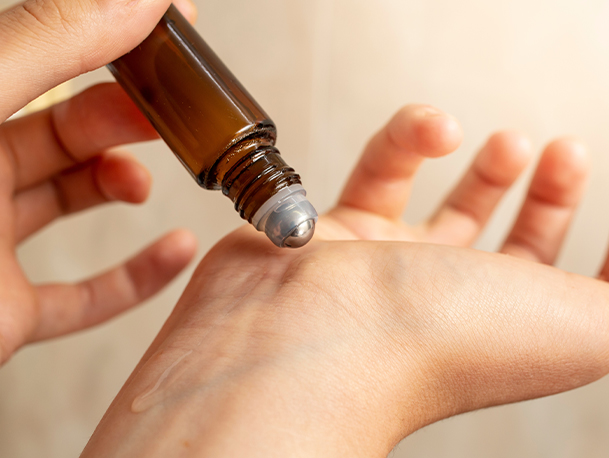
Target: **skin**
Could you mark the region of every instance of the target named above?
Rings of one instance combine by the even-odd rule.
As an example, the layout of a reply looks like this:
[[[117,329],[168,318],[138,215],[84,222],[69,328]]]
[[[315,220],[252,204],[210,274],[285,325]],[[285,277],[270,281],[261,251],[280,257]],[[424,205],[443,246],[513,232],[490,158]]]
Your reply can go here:
[[[218,244],[201,263],[167,323],[104,417],[83,456],[386,456],[400,440],[425,425],[467,411],[559,393],[594,381],[609,372],[609,288],[605,282],[566,273],[548,265],[555,259],[586,182],[588,162],[584,147],[570,138],[554,141],[544,151],[519,215],[499,254],[484,253],[466,248],[476,239],[496,204],[532,158],[530,144],[518,134],[507,132],[493,134],[461,181],[430,220],[418,227],[408,227],[398,219],[408,199],[414,173],[425,157],[445,156],[459,144],[462,135],[455,119],[425,106],[408,106],[370,141],[336,208],[320,219],[316,240],[301,251],[278,250],[248,227],[237,231]],[[147,396],[147,409],[142,409],[137,397]]]
[[[609,287],[603,280],[609,270],[605,265],[597,280],[570,274],[552,267],[585,185],[589,163],[583,146],[573,139],[556,139],[544,150],[520,213],[499,253],[491,254],[470,249],[500,199],[526,167],[533,153],[527,139],[511,131],[492,135],[461,182],[429,220],[414,228],[400,222],[416,171],[425,158],[442,157],[459,147],[462,132],[455,119],[431,107],[417,105],[404,108],[371,140],[334,210],[320,218],[315,240],[302,250],[279,250],[249,226],[227,236],[203,260],[167,322],[115,400],[84,451],[83,457],[184,456],[386,456],[399,440],[427,424],[465,411],[558,393],[592,382],[609,372]],[[149,176],[132,158],[105,152],[111,146],[151,138],[154,134],[117,86],[102,84],[52,109],[0,126],[0,339],[2,361],[27,342],[63,334],[102,321],[147,297],[182,268],[195,250],[191,236],[184,232],[174,233],[116,270],[79,285],[32,286],[22,274],[13,254],[16,244],[57,217],[112,200],[137,202],[146,198]],[[0,14],[0,76],[13,82],[0,101],[2,120],[49,86],[113,60],[131,48],[150,31],[168,4],[160,1],[80,3],[41,1]],[[30,45],[31,59],[23,59],[23,42],[48,42],[49,54]],[[71,57],[58,66],[56,52]]]
[[[118,145],[157,138],[155,131],[116,84],[99,85],[61,104],[27,117],[8,122],[3,122],[28,102],[52,87],[79,74],[97,68],[127,52],[148,35],[170,2],[100,2],[86,1],[28,1],[0,15],[0,77],[6,88],[0,94],[0,175],[0,364],[6,362],[16,350],[25,344],[74,332],[104,321],[140,303],[161,289],[185,267],[196,251],[196,241],[188,231],[177,231],[167,235],[129,260],[109,271],[77,284],[32,285],[26,278],[16,258],[15,249],[19,243],[60,217],[113,201],[137,204],[146,200],[151,186],[151,177],[147,170],[128,154],[109,149]],[[189,2],[180,2],[178,6],[194,21],[195,9]]]

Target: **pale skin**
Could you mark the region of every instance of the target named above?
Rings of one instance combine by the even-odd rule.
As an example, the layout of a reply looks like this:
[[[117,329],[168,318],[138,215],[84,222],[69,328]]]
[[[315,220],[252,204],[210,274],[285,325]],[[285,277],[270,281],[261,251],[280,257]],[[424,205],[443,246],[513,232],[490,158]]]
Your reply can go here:
[[[438,158],[456,150],[462,139],[457,120],[429,106],[413,105],[403,109],[370,142],[335,208],[320,219],[315,240],[301,251],[278,250],[249,226],[230,234],[205,256],[169,319],[109,409],[82,456],[214,456],[386,456],[398,441],[427,424],[462,412],[557,393],[590,383],[609,372],[609,286],[603,281],[609,271],[606,265],[596,279],[570,274],[552,267],[586,183],[589,162],[583,145],[572,139],[555,140],[545,149],[518,218],[499,253],[491,254],[470,249],[502,196],[529,163],[534,151],[523,136],[509,131],[492,135],[459,185],[426,223],[413,228],[400,221],[418,168],[425,158]],[[152,138],[154,134],[117,86],[98,86],[55,109],[0,126],[0,227],[2,280],[0,322],[3,361],[27,342],[60,335],[105,320],[153,293],[185,265],[194,252],[194,242],[187,232],[174,233],[125,266],[86,285],[33,288],[20,272],[13,253],[17,243],[64,212],[77,211],[110,200],[143,201],[150,183],[147,174],[132,158],[104,153],[107,147]],[[113,0],[105,3],[80,3],[81,9],[69,9],[70,2],[39,2],[0,17],[0,35],[12,29],[11,42],[0,50],[0,76],[25,82],[0,95],[2,120],[43,90],[88,69],[98,67],[129,50],[150,31],[168,4],[161,2],[122,3]],[[57,31],[57,49],[73,44],[73,66],[67,70],[42,54],[28,61],[34,68],[10,59],[19,49],[17,37],[39,33],[38,26]],[[110,41],[103,24],[123,24]],[[45,5],[34,23],[28,23],[33,5]],[[88,40],[73,40],[74,30],[91,35]],[[148,392],[146,409],[133,401]],[[43,63],[52,70],[42,75]]]

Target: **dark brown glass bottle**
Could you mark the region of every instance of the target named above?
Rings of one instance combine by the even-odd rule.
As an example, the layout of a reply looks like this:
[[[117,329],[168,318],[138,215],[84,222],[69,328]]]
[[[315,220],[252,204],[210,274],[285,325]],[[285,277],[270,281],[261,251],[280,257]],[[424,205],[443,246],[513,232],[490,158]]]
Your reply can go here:
[[[137,48],[109,65],[111,72],[148,118],[178,158],[201,186],[207,189],[220,190],[233,201],[241,216],[267,235],[277,246],[300,247],[307,243],[313,235],[317,214],[307,199],[298,174],[284,162],[275,146],[276,128],[272,121],[176,8],[172,5],[148,38]]]

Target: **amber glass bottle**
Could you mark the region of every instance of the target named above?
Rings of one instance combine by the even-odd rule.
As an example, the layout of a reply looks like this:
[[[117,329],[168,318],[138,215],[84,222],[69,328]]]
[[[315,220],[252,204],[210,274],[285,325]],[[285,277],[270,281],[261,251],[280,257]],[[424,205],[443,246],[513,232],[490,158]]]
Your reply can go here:
[[[267,235],[278,246],[299,247],[307,243],[313,235],[317,214],[307,199],[298,174],[285,163],[275,145],[277,133],[274,123],[238,81],[176,8],[172,5],[148,38],[137,48],[108,66],[115,77],[144,113],[179,159],[201,186],[207,189],[220,190],[233,201],[241,216]]]

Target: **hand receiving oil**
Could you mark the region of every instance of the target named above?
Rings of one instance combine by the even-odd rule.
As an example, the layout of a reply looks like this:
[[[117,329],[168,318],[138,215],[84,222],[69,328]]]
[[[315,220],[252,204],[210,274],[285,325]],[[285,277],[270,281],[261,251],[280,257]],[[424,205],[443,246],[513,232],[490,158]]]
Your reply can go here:
[[[154,130],[117,85],[99,85],[68,101],[29,116],[6,122],[7,118],[47,90],[71,78],[104,65],[135,47],[150,32],[169,5],[169,0],[152,0],[144,2],[110,1],[30,0],[0,14],[0,76],[3,86],[0,96],[0,131],[0,365],[25,343],[69,333],[99,323],[139,303],[165,286],[193,257],[196,243],[189,233],[181,231],[170,234],[116,269],[76,285],[33,286],[24,275],[15,256],[15,248],[19,243],[57,218],[111,201],[141,203],[148,197],[151,179],[145,168],[128,155],[108,152],[116,145],[156,138]],[[182,0],[178,5],[191,20],[196,10],[188,0]]]
[[[469,249],[502,196],[533,157],[529,142],[516,133],[497,133],[490,138],[463,179],[429,221],[418,227],[408,227],[399,220],[409,196],[413,176],[424,158],[444,156],[454,150],[461,142],[461,130],[455,119],[427,106],[406,107],[371,141],[335,209],[320,218],[315,241],[299,251],[278,250],[249,227],[238,230],[219,243],[200,264],[177,307],[108,412],[82,456],[272,456],[357,457],[386,456],[402,438],[429,423],[467,411],[562,392],[596,380],[609,372],[609,286],[603,281],[569,274],[548,265],[555,259],[586,182],[589,161],[582,145],[566,138],[549,144],[542,156],[519,215],[498,255]]]
[[[456,120],[429,106],[409,106],[400,111],[371,141],[347,185],[337,207],[330,211],[322,228],[324,238],[404,241],[430,243],[455,246],[471,246],[477,239],[500,200],[531,161],[534,152],[527,138],[515,132],[500,132],[491,136],[459,183],[429,220],[416,227],[409,227],[400,221],[408,201],[415,173],[425,158],[436,158],[454,151],[461,142],[461,130]],[[517,220],[499,251],[522,258],[552,264],[556,258],[573,215],[585,189],[589,165],[585,147],[574,140],[565,138],[551,142],[544,151]]]

